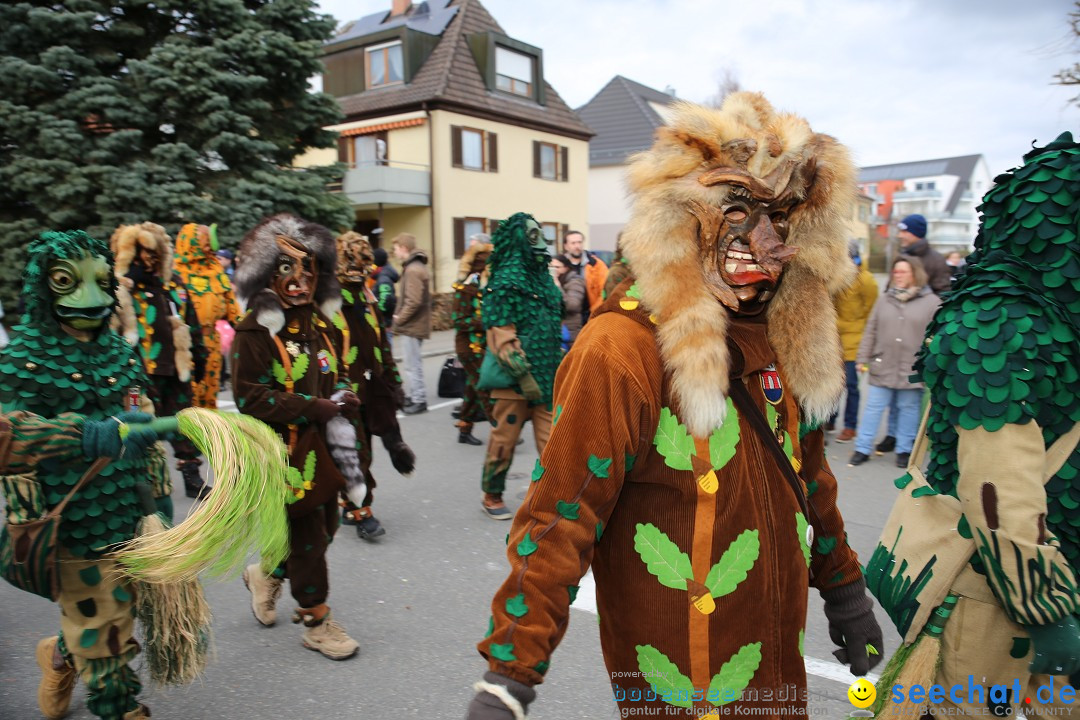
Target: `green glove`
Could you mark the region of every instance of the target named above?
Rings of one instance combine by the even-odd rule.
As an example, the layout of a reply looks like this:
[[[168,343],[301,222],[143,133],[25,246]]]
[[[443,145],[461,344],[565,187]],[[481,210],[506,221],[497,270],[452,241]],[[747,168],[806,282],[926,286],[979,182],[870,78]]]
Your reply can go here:
[[[535,379],[530,373],[527,373],[518,379],[518,383],[522,393],[529,402],[535,403],[540,401],[542,394],[540,389]]]
[[[1068,675],[1080,671],[1080,626],[1075,617],[1070,615],[1055,622],[1043,625],[1024,626],[1031,638],[1034,648],[1034,656],[1029,666],[1030,671],[1037,674]]]
[[[99,421],[89,420],[83,424],[83,452],[89,458],[108,457],[117,459],[128,452],[137,457],[141,456],[150,445],[157,441],[157,433],[153,431],[148,423],[153,419],[149,414],[132,411],[120,413],[116,416]]]

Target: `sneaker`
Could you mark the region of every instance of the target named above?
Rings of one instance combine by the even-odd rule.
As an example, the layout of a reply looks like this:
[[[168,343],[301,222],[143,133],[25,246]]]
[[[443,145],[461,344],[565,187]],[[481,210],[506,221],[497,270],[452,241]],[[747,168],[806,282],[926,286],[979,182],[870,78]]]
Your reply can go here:
[[[855,438],[856,434],[855,430],[850,428],[845,428],[834,437],[835,442],[840,443],[846,443],[850,442]]]
[[[371,541],[386,534],[386,530],[382,527],[380,522],[371,514],[369,510],[366,516],[356,523],[356,532],[358,537],[364,540]]]
[[[402,411],[404,415],[413,415],[423,413],[428,411],[426,403],[413,403],[406,406]]]
[[[910,453],[897,453],[896,458],[896,465],[897,467],[906,469],[908,466],[910,458]]]
[[[55,635],[39,640],[36,651],[36,660],[43,674],[38,689],[38,702],[41,713],[51,720],[58,720],[68,714],[73,689],[77,679],[77,671],[64,660],[57,649],[58,639]]]
[[[512,520],[513,514],[506,506],[502,499],[502,495],[490,494],[485,494],[482,504],[482,508],[485,514],[496,520]]]
[[[875,448],[876,454],[881,455],[895,450],[896,444],[896,438],[893,436],[886,436]]]
[[[282,592],[283,580],[264,575],[259,564],[252,564],[245,569],[242,576],[245,585],[252,595],[252,611],[257,621],[264,626],[269,627],[276,623],[276,604]]]
[[[861,465],[869,460],[869,456],[863,453],[857,451],[852,454],[849,460],[848,466],[853,467]]]
[[[466,444],[476,446],[480,446],[485,443],[474,436],[470,432],[463,431],[459,433],[458,444]]]
[[[342,626],[333,619],[329,612],[318,624],[307,626],[302,637],[302,644],[309,649],[316,651],[333,660],[344,660],[356,654],[359,649],[359,644],[348,635]]]

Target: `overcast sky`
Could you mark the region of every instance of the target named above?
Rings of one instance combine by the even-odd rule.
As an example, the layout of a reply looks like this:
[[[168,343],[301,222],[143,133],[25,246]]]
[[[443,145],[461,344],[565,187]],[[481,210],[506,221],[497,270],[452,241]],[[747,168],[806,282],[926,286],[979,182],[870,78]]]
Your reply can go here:
[[[701,102],[716,92],[719,77],[729,68],[745,89],[762,91],[776,107],[806,115],[815,131],[830,133],[852,148],[860,166],[979,153],[985,155],[994,175],[1016,165],[1033,140],[1046,144],[1064,130],[1080,131],[1080,107],[1070,101],[1080,90],[1052,85],[1054,73],[1080,59],[1067,22],[1072,0],[699,0],[480,0],[509,36],[544,49],[545,77],[572,108],[583,105],[617,74],[661,90],[672,85],[680,98]],[[344,22],[389,9],[392,0],[322,0],[319,7]]]

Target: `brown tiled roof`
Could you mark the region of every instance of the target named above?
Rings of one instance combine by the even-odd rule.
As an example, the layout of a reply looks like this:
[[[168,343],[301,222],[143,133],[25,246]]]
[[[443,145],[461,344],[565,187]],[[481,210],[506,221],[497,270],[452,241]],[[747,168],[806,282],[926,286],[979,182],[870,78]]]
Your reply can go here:
[[[453,0],[459,9],[428,58],[409,84],[378,88],[338,99],[347,121],[419,109],[425,102],[429,109],[443,109],[486,117],[587,140],[594,133],[566,104],[550,84],[545,81],[546,97],[544,106],[525,98],[520,99],[488,90],[466,39],[471,34],[492,30],[505,34],[500,26],[478,0]]]

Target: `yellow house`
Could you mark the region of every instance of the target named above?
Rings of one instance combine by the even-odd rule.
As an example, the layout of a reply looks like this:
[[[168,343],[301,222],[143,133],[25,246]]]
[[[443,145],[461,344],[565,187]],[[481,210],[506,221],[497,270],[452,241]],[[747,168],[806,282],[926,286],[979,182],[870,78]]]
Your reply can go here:
[[[394,0],[390,9],[347,24],[324,47],[324,90],[336,97],[347,119],[330,129],[339,132],[338,157],[348,167],[341,188],[355,208],[355,229],[386,249],[397,233],[411,232],[432,259],[433,291],[446,292],[456,277],[458,262],[474,233],[492,233],[500,220],[522,210],[536,217],[555,250],[567,229],[587,226],[588,142],[592,133],[543,78],[543,50],[507,36],[478,0],[431,0],[414,6],[406,0]],[[333,162],[333,149],[306,155],[307,164]]]

